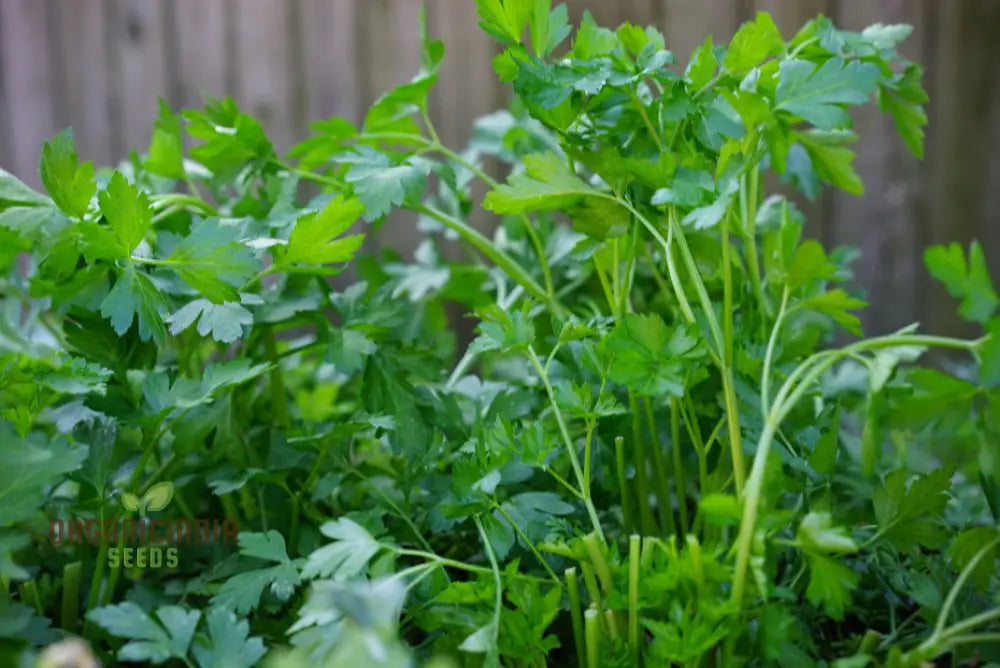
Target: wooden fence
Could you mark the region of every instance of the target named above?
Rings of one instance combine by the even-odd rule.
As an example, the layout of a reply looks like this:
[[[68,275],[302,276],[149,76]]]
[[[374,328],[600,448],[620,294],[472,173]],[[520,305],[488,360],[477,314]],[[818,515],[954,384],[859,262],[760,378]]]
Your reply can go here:
[[[419,45],[417,0],[0,0],[0,164],[34,185],[38,183],[37,163],[41,142],[63,126],[73,125],[81,155],[103,165],[147,144],[159,94],[175,106],[198,106],[202,92],[232,96],[265,125],[280,150],[305,135],[308,121],[336,114],[355,121],[381,92],[415,74]],[[1000,53],[992,41],[1000,26],[1000,0],[576,0],[569,3],[574,19],[586,8],[603,24],[650,23],[658,26],[681,61],[710,32],[720,43],[757,10],[770,11],[787,36],[820,11],[843,27],[856,29],[875,22],[912,24],[916,29],[902,50],[909,58],[925,64],[930,101],[926,159],[920,164],[906,152],[887,119],[868,109],[855,117],[862,138],[856,165],[868,189],[863,198],[829,194],[806,206],[810,233],[828,244],[850,244],[863,250],[856,275],[877,307],[866,314],[867,329],[878,333],[918,319],[937,332],[955,332],[954,305],[925,275],[920,251],[929,242],[981,240],[1000,279],[1000,178]],[[508,92],[496,82],[491,67],[494,45],[478,28],[473,0],[426,0],[430,30],[447,44],[448,54],[431,108],[444,140],[456,144],[467,139],[473,118],[502,106]],[[393,246],[410,245],[415,237],[393,233]]]

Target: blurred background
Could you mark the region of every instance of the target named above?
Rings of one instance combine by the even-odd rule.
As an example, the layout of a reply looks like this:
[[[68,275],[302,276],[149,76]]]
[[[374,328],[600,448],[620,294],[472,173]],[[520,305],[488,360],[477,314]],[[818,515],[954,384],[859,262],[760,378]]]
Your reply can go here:
[[[243,108],[261,120],[280,152],[307,135],[309,121],[337,115],[358,123],[368,105],[384,91],[413,77],[419,65],[418,0],[0,0],[0,165],[36,187],[41,143],[64,126],[73,126],[81,158],[104,166],[126,157],[130,148],[146,148],[161,94],[174,107],[200,106],[203,93],[234,97]],[[890,120],[872,106],[855,116],[860,139],[856,164],[867,190],[861,198],[827,192],[814,204],[798,199],[807,216],[808,233],[828,246],[847,244],[862,250],[855,277],[873,304],[864,317],[867,332],[882,333],[917,320],[936,334],[963,331],[954,314],[957,305],[929,279],[922,262],[922,248],[934,242],[980,240],[992,262],[994,278],[1000,278],[1000,84],[1000,0],[574,0],[567,3],[574,21],[588,9],[600,23],[615,28],[621,21],[658,26],[681,64],[709,32],[721,44],[758,10],[770,11],[787,38],[816,13],[826,14],[841,28],[860,29],[873,23],[911,23],[915,29],[900,51],[926,67],[925,84],[930,96],[925,160],[917,162],[897,137]],[[446,60],[432,100],[432,114],[444,141],[459,146],[469,137],[473,118],[504,106],[508,91],[496,81],[491,65],[495,44],[478,29],[474,0],[426,0],[430,32],[447,44]],[[413,226],[391,226],[370,247],[392,246],[408,256],[419,237]],[[480,211],[476,222],[487,227],[495,222]]]

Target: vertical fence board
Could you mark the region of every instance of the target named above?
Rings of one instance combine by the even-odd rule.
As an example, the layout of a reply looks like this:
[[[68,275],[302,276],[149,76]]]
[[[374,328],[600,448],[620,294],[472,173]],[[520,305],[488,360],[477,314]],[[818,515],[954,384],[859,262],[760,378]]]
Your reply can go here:
[[[687,65],[692,51],[703,42],[706,36],[712,34],[714,44],[726,44],[742,21],[744,4],[742,0],[704,0],[700,3],[689,0],[663,0],[664,31],[668,48],[672,50],[683,67]]]
[[[358,64],[355,58],[358,51],[357,39],[358,13],[357,3],[352,0],[304,0],[303,8],[304,24],[306,79],[309,83],[308,91],[309,121],[326,118],[334,115],[343,117],[355,123],[360,121],[361,111],[359,88]]]
[[[4,160],[4,168],[14,173],[31,185],[38,187],[40,183],[37,167],[42,142],[54,133],[55,124],[53,116],[53,79],[48,46],[45,39],[38,38],[47,34],[47,4],[36,0],[4,0],[0,5],[0,63],[4,68],[4,114],[8,127]]]
[[[236,50],[238,64],[236,85],[239,102],[246,111],[260,120],[279,152],[286,151],[295,139],[294,120],[289,108],[293,103],[295,92],[292,69],[293,55],[292,50],[298,46],[289,39],[287,5],[271,0],[240,0],[237,15],[228,19],[237,21]],[[288,5],[295,7],[297,1]]]
[[[169,94],[169,78],[167,54],[164,36],[164,3],[159,0],[112,0],[109,5],[107,41],[109,48],[109,102],[112,107],[112,145],[113,159],[125,159],[132,148],[141,152],[147,146],[151,132],[151,124],[157,113],[158,97]]]
[[[202,106],[205,94],[218,97],[233,93],[227,82],[226,22],[234,17],[226,15],[224,3],[215,0],[208,2],[201,0],[173,0],[173,15],[175,26],[176,46],[170,49],[170,57],[176,59],[176,84],[172,104],[178,107],[190,108]]]
[[[837,222],[830,243],[846,245],[860,249],[861,256],[855,267],[856,282],[865,289],[869,302],[879,307],[864,310],[863,320],[869,333],[882,333],[897,329],[911,318],[917,307],[916,293],[912,291],[919,252],[914,242],[916,201],[918,190],[918,163],[898,136],[891,118],[882,114],[875,104],[870,104],[854,112],[855,130],[860,138],[856,147],[855,168],[865,186],[864,196],[854,196],[839,192],[834,195],[833,214]],[[905,19],[905,4],[899,0],[885,0],[877,5],[865,0],[840,0],[834,20],[842,29],[859,30],[875,22],[898,23]],[[922,29],[900,49],[905,55],[916,58],[922,54]]]
[[[362,108],[366,108],[385,92],[413,78],[419,69],[420,55],[419,15],[421,4],[416,2],[396,2],[392,0],[366,0],[357,6],[360,13],[357,63],[362,84],[361,89]],[[383,224],[383,233],[377,238],[371,235],[366,239],[365,250],[376,252],[384,247],[393,248],[408,259],[421,240],[422,234],[417,230],[415,217],[407,212],[393,212]]]
[[[924,57],[931,75],[928,82],[931,100],[928,151],[928,187],[921,245],[958,241],[965,244],[974,238],[989,239],[985,234],[989,227],[997,225],[998,195],[1000,188],[994,167],[999,149],[995,130],[1000,113],[995,76],[1000,67],[994,36],[1000,21],[1000,4],[993,2],[940,3],[929,0],[925,8],[930,12],[928,21],[933,27],[933,50]],[[936,332],[961,332],[970,329],[955,318],[956,304],[936,283],[925,277],[927,289],[921,292],[924,307],[922,315]],[[996,271],[1000,247],[994,242],[986,251]]]
[[[112,131],[107,116],[108,74],[105,68],[107,43],[104,5],[101,0],[79,0],[69,3],[51,3],[50,7],[55,7],[54,18],[58,36],[57,52],[61,61],[59,72],[59,88],[63,92],[56,110],[55,124],[60,127],[72,126],[75,134],[77,149],[82,158],[98,164],[108,164],[112,158]]]

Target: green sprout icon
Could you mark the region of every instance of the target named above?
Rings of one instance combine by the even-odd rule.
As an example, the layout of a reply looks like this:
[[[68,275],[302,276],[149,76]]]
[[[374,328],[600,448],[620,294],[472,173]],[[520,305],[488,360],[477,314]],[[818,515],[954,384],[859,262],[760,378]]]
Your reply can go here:
[[[121,499],[123,506],[130,511],[138,511],[141,517],[145,516],[147,511],[157,511],[161,510],[167,506],[172,498],[174,489],[173,484],[169,482],[161,482],[152,486],[141,498],[133,494],[123,491]]]

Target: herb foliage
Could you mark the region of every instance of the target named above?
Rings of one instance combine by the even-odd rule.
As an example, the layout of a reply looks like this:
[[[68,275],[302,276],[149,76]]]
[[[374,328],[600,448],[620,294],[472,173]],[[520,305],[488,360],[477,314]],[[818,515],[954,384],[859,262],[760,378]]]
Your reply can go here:
[[[810,199],[825,185],[860,194],[849,111],[875,98],[915,156],[922,157],[925,96],[919,67],[895,51],[910,27],[878,25],[850,33],[819,16],[787,41],[764,12],[742,26],[727,46],[706,39],[682,69],[656,28],[598,26],[588,14],[577,27],[548,0],[477,0],[481,27],[502,45],[494,69],[516,94],[511,109],[480,118],[464,150],[442,145],[427,110],[445,47],[425,34],[419,73],[375,102],[359,128],[339,117],[317,122],[310,137],[279,157],[259,123],[226,98],[179,114],[162,103],[149,148],[113,169],[97,169],[77,155],[71,131],[62,131],[41,148],[41,194],[0,170],[0,519],[0,651],[11,666],[68,637],[83,636],[103,660],[202,666],[635,665],[919,666],[938,657],[1000,661],[1000,614],[996,570],[1000,550],[1000,303],[980,245],[930,247],[925,262],[984,335],[974,341],[939,337],[906,327],[890,335],[864,339],[856,311],[865,305],[849,288],[851,254],[802,239],[802,216],[791,197],[763,192],[766,173]],[[49,540],[52,520],[118,522],[140,507],[152,517],[221,518],[239,524],[238,545],[185,545],[174,568],[131,568],[108,558],[121,544]],[[414,213],[427,236],[410,263],[390,251],[366,258],[361,242],[398,209]],[[445,315],[455,303],[477,320],[477,338],[462,351]],[[961,363],[947,371],[916,363],[930,347],[954,352]],[[493,234],[469,225],[480,205],[501,221]],[[328,280],[353,261],[361,280],[340,289]],[[442,252],[456,240],[469,253],[459,262]]]

